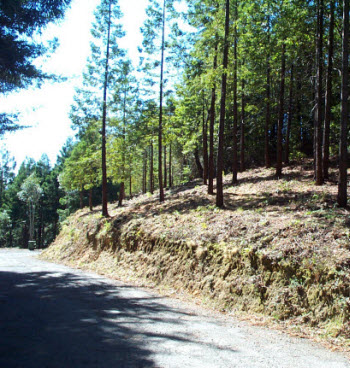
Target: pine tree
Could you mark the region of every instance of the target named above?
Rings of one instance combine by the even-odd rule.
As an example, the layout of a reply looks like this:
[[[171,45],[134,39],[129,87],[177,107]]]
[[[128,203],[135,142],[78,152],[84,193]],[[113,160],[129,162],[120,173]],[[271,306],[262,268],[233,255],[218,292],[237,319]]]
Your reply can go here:
[[[101,111],[98,117],[101,121],[101,158],[102,180],[102,215],[108,217],[107,171],[106,152],[107,130],[107,122],[109,107],[113,86],[121,72],[122,60],[125,55],[124,50],[120,49],[118,45],[118,39],[124,36],[121,25],[118,21],[122,15],[118,4],[118,0],[102,0],[95,12],[95,19],[91,33],[93,37],[93,41],[91,44],[91,55],[88,61],[87,70],[85,74],[84,85],[85,95],[91,96],[96,105],[100,107],[97,111]],[[83,120],[88,117],[92,116],[86,116],[86,112],[89,111],[87,101],[83,101]],[[89,118],[86,123],[89,124]]]
[[[224,206],[223,189],[223,164],[224,142],[225,119],[226,109],[226,99],[227,77],[228,56],[229,52],[228,38],[229,36],[230,8],[230,1],[226,0],[225,11],[225,32],[224,36],[223,65],[223,69],[221,91],[220,111],[219,134],[219,138],[217,160],[217,185],[216,204],[219,208]]]
[[[282,132],[284,117],[284,101],[285,79],[285,58],[286,46],[284,41],[282,45],[281,62],[280,80],[279,103],[278,123],[277,134],[277,155],[276,174],[277,178],[281,178],[282,174]]]
[[[323,173],[324,179],[329,179],[329,161],[330,139],[330,128],[331,116],[332,98],[333,68],[334,46],[334,9],[335,7],[334,0],[330,0],[329,29],[328,51],[327,74],[326,84],[325,107],[324,125],[323,134]]]
[[[164,194],[163,163],[162,159],[163,153],[163,110],[165,86],[164,76],[165,68],[166,36],[166,30],[169,29],[169,14],[174,14],[173,4],[175,0],[151,0],[146,10],[148,17],[144,25],[141,29],[143,36],[143,48],[142,52],[146,52],[148,55],[148,59],[144,64],[143,70],[147,75],[147,79],[151,85],[156,84],[153,69],[159,66],[159,103],[158,126],[158,173],[159,195],[159,201],[164,202]]]
[[[237,141],[238,119],[238,110],[237,91],[237,87],[238,55],[238,33],[237,29],[238,15],[238,4],[237,0],[235,2],[235,10],[234,37],[233,56],[234,60],[233,61],[234,65],[233,76],[233,143],[233,148],[232,179],[232,184],[236,184],[238,180],[237,181],[238,163],[238,148]]]
[[[349,88],[348,84],[349,80],[349,50],[348,52],[349,44],[349,0],[343,0],[343,23],[342,46],[342,74],[341,97],[341,123],[340,132],[339,155],[339,179],[337,203],[342,207],[346,207],[347,203],[347,136],[348,104]]]
[[[323,60],[323,0],[317,0],[317,36],[316,59],[316,93],[315,98],[316,102],[315,113],[314,120],[315,118],[314,129],[314,135],[315,175],[315,179],[316,185],[322,185],[324,180],[323,178],[322,157],[322,136],[321,132],[322,124],[322,96]]]

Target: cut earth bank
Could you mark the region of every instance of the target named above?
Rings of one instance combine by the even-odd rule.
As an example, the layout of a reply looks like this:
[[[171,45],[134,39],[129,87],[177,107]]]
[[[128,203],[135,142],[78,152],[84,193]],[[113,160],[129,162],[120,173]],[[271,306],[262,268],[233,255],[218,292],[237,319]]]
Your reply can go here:
[[[206,188],[198,182],[168,190],[165,203],[158,203],[157,196],[143,195],[128,201],[124,207],[110,206],[111,218],[102,218],[98,207],[92,213],[85,209],[77,212],[66,220],[59,235],[53,244],[41,254],[42,258],[89,270],[141,286],[156,287],[161,292],[191,298],[207,306],[257,323],[285,329],[294,334],[313,338],[341,350],[350,352],[350,240],[350,213],[334,206],[336,195],[336,184],[331,182],[319,188],[312,183],[312,172],[302,167],[294,167],[288,171],[282,180],[275,180],[272,169],[257,169],[241,174],[239,186],[225,188],[225,209],[218,209],[214,206],[215,198],[206,194]]]

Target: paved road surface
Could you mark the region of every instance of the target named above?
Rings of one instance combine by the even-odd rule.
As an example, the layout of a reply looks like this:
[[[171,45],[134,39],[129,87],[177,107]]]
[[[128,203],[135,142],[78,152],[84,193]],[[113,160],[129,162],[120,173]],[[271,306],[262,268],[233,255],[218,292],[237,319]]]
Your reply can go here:
[[[341,368],[350,367],[349,361],[343,355],[329,352],[308,341],[288,337],[280,333],[250,326],[244,323],[221,317],[215,317],[193,307],[182,305],[177,301],[161,297],[99,276],[36,260],[33,252],[18,250],[0,250],[0,367],[7,368],[17,367],[54,368],[124,368],[138,367],[219,368],[223,367],[262,368]]]

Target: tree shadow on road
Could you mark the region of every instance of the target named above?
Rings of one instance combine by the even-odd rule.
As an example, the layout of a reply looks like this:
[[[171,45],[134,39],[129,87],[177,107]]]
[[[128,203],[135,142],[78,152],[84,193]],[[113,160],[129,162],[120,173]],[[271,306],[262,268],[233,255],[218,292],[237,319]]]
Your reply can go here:
[[[137,367],[159,367],[153,359],[154,351],[164,342],[187,344],[201,344],[193,339],[190,333],[176,332],[177,327],[189,318],[191,314],[163,305],[160,298],[141,291],[136,294],[127,286],[116,286],[97,279],[92,279],[69,273],[40,272],[28,273],[0,272],[0,366],[9,368],[14,367],[50,367],[71,368],[106,367],[110,368]],[[223,350],[218,346],[209,344],[212,349]],[[158,321],[160,327],[152,328]]]

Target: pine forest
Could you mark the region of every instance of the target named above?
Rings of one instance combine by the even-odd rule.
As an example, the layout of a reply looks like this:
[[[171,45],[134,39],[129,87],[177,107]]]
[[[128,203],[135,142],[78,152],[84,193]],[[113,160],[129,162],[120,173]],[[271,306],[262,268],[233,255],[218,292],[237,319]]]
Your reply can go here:
[[[350,347],[350,247],[350,219],[348,203],[349,67],[349,0],[177,0],[149,0],[136,63],[120,45],[127,32],[118,0],[101,0],[94,13],[89,56],[70,108],[70,118],[75,137],[67,140],[52,168],[46,154],[37,162],[29,158],[17,169],[9,151],[3,150],[0,157],[0,247],[27,247],[49,248],[43,252],[45,259],[57,260],[123,279],[146,278],[157,285],[165,285],[214,302],[219,309],[261,314],[281,322],[286,329],[297,326],[319,327],[322,335],[330,337],[332,344]],[[38,72],[16,78],[0,69],[3,93],[49,77]],[[0,115],[1,132],[18,129],[11,116]]]

